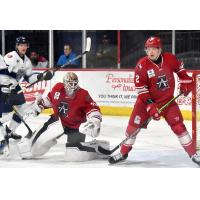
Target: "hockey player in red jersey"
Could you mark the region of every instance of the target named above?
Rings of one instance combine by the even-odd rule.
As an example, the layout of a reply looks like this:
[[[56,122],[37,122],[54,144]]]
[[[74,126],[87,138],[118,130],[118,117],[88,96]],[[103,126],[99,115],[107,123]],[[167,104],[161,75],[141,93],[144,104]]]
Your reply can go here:
[[[196,152],[191,138],[183,122],[183,118],[179,108],[175,101],[168,106],[163,112],[159,113],[159,109],[170,100],[173,98],[174,90],[175,86],[174,73],[178,75],[181,84],[180,87],[181,91],[186,97],[192,89],[193,85],[193,81],[191,77],[187,75],[182,62],[177,59],[173,54],[169,53],[162,53],[162,43],[159,37],[150,37],[145,44],[145,50],[147,55],[139,60],[136,66],[135,71],[134,83],[138,94],[138,97],[131,115],[129,121],[126,131],[126,136],[132,136],[125,143],[121,145],[120,153],[110,157],[109,162],[113,164],[124,160],[128,157],[128,153],[131,151],[132,147],[135,142],[138,131],[137,131],[142,125],[149,117],[153,117],[154,120],[159,120],[162,115],[166,121],[178,138],[182,146],[194,162],[200,165],[200,157],[194,152]]]
[[[39,113],[45,108],[53,108],[54,114],[50,116],[48,120],[39,128],[29,140],[23,141],[18,144],[19,149],[20,153],[23,158],[40,156],[47,152],[52,146],[56,144],[56,140],[64,130],[64,134],[67,134],[67,139],[65,156],[65,160],[70,161],[79,161],[88,160],[96,158],[98,153],[97,151],[98,145],[108,146],[108,142],[104,141],[97,140],[90,142],[85,142],[86,135],[96,138],[99,134],[102,117],[100,110],[87,91],[82,88],[78,86],[78,76],[72,72],[67,72],[63,79],[63,83],[57,83],[53,88],[48,94],[47,97],[41,99],[37,101],[33,108],[33,111]],[[55,134],[52,132],[50,126],[53,126],[57,121],[59,124],[59,118],[63,129],[60,133],[58,128]],[[30,146],[25,150],[25,146]]]

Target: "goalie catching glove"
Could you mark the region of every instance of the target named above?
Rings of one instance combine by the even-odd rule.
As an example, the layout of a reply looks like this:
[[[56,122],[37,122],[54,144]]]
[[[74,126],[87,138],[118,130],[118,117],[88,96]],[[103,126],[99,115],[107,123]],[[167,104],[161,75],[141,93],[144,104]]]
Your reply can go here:
[[[79,128],[79,131],[84,134],[87,135],[88,135],[94,138],[98,137],[98,136],[100,132],[101,120],[98,118],[92,117],[90,118],[86,121],[87,122],[81,124]]]

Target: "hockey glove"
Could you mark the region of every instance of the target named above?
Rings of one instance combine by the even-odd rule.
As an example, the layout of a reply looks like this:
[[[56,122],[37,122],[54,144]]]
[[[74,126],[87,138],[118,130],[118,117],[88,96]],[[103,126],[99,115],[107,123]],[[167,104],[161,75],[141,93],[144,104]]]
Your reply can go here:
[[[42,73],[38,74],[37,77],[38,81],[47,80],[51,80],[54,74],[49,71],[45,72],[44,74]]]
[[[193,87],[194,87],[192,78],[190,77],[186,78],[188,79],[181,79],[180,82],[180,90],[184,95],[185,96],[186,96],[192,91]]]
[[[49,72],[51,71],[46,71],[48,72],[44,73],[43,78],[45,80],[51,80],[54,75],[54,73]]]
[[[16,87],[11,84],[8,85],[2,85],[0,86],[1,92],[1,97],[5,103],[6,102],[9,101],[10,96],[16,92],[14,90],[15,88]]]
[[[40,73],[37,75],[37,81],[42,81],[43,79],[43,75],[44,74]]]
[[[151,118],[152,116],[154,120],[160,120],[160,115],[156,104],[154,103],[150,103],[152,104],[148,104],[146,107],[147,112],[148,112]]]

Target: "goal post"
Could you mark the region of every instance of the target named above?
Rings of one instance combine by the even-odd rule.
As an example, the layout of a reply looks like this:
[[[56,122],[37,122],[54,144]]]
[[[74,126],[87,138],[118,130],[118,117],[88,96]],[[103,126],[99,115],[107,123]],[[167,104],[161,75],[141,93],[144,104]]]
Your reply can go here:
[[[192,92],[192,136],[194,144],[195,147],[197,151],[200,150],[200,71],[197,71],[193,73],[194,86]]]

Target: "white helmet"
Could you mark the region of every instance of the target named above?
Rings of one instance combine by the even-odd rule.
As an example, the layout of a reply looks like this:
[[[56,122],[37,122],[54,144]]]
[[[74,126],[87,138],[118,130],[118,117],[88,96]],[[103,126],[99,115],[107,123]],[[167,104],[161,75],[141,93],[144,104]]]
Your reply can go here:
[[[79,87],[78,82],[78,76],[73,72],[67,72],[63,78],[63,82],[65,90],[68,95],[73,95],[74,91]]]

